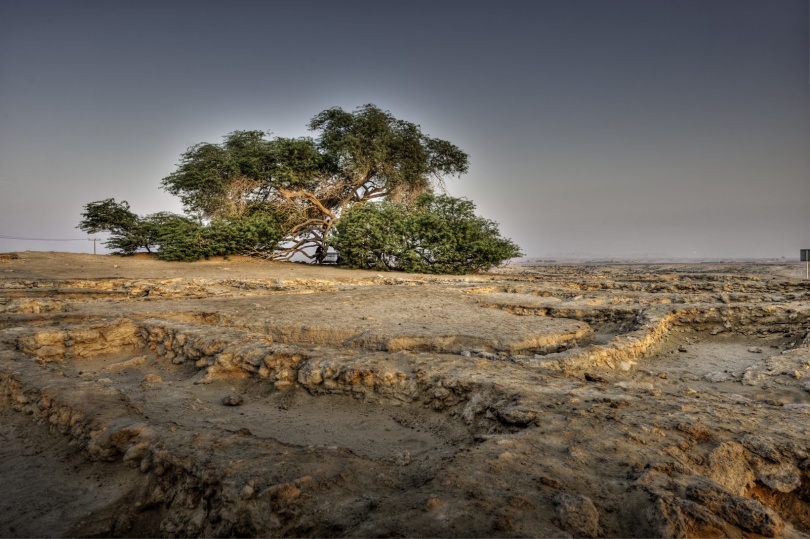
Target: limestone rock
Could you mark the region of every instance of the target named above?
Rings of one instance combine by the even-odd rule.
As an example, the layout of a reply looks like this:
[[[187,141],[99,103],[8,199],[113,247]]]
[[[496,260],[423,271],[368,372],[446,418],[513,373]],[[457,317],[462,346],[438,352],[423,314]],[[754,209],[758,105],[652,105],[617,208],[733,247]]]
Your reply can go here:
[[[141,382],[141,386],[146,387],[151,384],[159,383],[163,382],[162,377],[154,373],[147,373],[144,377]]]
[[[506,424],[520,426],[526,426],[533,422],[537,417],[537,412],[520,405],[506,405],[508,406],[496,407],[496,415],[501,422]]]
[[[435,513],[443,511],[446,507],[446,503],[438,497],[432,496],[426,501],[425,506],[425,511]]]
[[[768,537],[774,537],[780,534],[785,525],[779,516],[769,508],[754,499],[737,496],[725,490],[721,486],[707,478],[697,476],[693,478],[685,491],[688,498],[704,506],[710,511],[727,522],[744,530]]]
[[[473,393],[461,413],[462,419],[469,425],[471,425],[477,415],[485,410],[487,406],[481,393]]]
[[[728,373],[722,372],[713,372],[705,375],[704,378],[707,381],[711,383],[720,383],[725,382],[734,381],[735,379],[734,375]]]
[[[746,449],[759,456],[773,462],[778,462],[781,460],[781,456],[775,445],[774,441],[769,437],[746,434],[740,438],[740,442]]]
[[[147,361],[147,357],[141,355],[127,360],[114,363],[104,368],[103,371],[107,371],[124,370],[129,368],[136,367],[144,365]]]
[[[126,450],[122,459],[124,463],[135,463],[132,465],[139,465],[141,460],[145,458],[148,454],[150,445],[149,442],[144,441],[133,445]]]
[[[503,515],[498,517],[493,525],[494,529],[501,532],[515,532],[515,525],[509,517]]]
[[[599,513],[591,500],[585,496],[572,494],[561,492],[556,495],[554,500],[557,505],[556,513],[559,520],[561,528],[575,536],[592,538],[600,535],[599,518]]]
[[[301,496],[301,490],[292,483],[286,482],[268,488],[259,493],[259,497],[273,500],[282,506],[291,504]]]
[[[226,406],[241,406],[244,402],[243,396],[232,394],[227,396],[222,399],[222,404]]]
[[[608,380],[602,376],[597,374],[594,374],[586,372],[584,375],[585,380],[591,382],[604,383],[608,383]]]
[[[553,489],[558,490],[562,490],[564,487],[563,483],[556,479],[544,476],[539,476],[537,479],[538,482]]]
[[[653,392],[657,389],[655,385],[651,383],[644,382],[626,381],[622,381],[615,384],[615,386],[625,390],[640,390],[648,392]]]
[[[797,469],[790,467],[785,467],[771,471],[764,471],[760,473],[757,479],[762,483],[770,488],[783,493],[789,493],[797,489],[801,484],[801,478]]]
[[[714,481],[723,486],[733,493],[739,495],[743,495],[749,485],[754,482],[755,476],[747,461],[747,451],[741,444],[734,442],[724,442],[709,454],[709,477]]]
[[[778,356],[771,356],[762,361],[748,367],[745,372],[742,380],[744,385],[757,385],[767,377],[774,377],[782,375],[786,375],[797,378],[801,377],[802,372],[805,368],[802,354],[789,354],[785,355],[783,350],[783,354]],[[795,373],[800,373],[799,377]]]
[[[698,537],[722,537],[728,535],[725,530],[726,526],[724,522],[706,508],[692,501],[670,495],[656,499],[649,512],[648,518],[656,529],[655,536],[673,538]]]
[[[407,466],[411,461],[411,456],[409,450],[404,450],[395,457],[395,463],[399,466]]]
[[[765,375],[760,371],[753,367],[749,367],[744,372],[742,380],[742,384],[751,386],[756,385],[763,380]]]
[[[255,485],[249,483],[245,485],[240,493],[240,497],[245,500],[252,498],[255,493]]]

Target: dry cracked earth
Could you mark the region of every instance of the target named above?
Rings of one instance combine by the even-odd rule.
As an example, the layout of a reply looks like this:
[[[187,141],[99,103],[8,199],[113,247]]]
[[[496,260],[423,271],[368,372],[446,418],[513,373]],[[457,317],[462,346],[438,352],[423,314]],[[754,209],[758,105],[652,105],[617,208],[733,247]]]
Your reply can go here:
[[[488,274],[460,277],[384,274],[235,259],[184,264],[158,262],[148,258],[25,252],[0,254],[0,536],[274,536],[809,537],[810,521],[810,286],[793,266],[754,264],[513,266]]]

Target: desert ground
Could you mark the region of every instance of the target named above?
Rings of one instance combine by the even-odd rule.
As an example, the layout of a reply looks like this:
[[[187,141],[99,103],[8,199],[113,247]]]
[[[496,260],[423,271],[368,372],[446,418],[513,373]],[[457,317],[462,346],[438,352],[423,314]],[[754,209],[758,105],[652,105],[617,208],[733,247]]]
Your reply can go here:
[[[725,537],[810,537],[810,286],[796,264],[510,265],[482,275],[444,276],[365,272],[236,258],[187,263],[161,263],[146,255],[130,257],[24,252],[0,255],[0,536],[136,536]]]

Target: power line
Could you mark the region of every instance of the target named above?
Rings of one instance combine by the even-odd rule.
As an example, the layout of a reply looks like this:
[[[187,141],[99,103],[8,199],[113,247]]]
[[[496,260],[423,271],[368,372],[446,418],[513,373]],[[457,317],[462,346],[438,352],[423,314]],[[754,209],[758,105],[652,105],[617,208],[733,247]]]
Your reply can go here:
[[[0,239],[20,240],[31,241],[94,241],[91,239],[86,238],[78,239],[58,239],[36,238],[22,237],[16,236],[4,235],[0,234]]]

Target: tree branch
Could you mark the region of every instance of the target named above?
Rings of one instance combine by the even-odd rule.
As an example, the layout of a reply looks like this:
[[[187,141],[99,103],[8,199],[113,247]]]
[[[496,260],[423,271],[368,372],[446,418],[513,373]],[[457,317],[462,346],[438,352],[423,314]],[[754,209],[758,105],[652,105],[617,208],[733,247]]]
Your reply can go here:
[[[279,193],[286,198],[290,199],[300,197],[307,199],[314,205],[324,214],[334,219],[336,218],[333,213],[320,202],[314,194],[306,191],[291,191],[284,189],[278,189]]]
[[[327,231],[330,226],[329,226],[332,221],[327,221],[323,219],[310,219],[302,223],[301,223],[293,228],[289,236],[297,237],[298,233],[304,230],[311,225],[317,225],[320,229],[323,225],[327,225]]]
[[[300,254],[307,258],[311,260],[316,256],[308,254],[303,247],[298,247],[296,248],[289,248],[274,252],[271,257],[273,260],[286,261],[290,259],[296,254]]]

